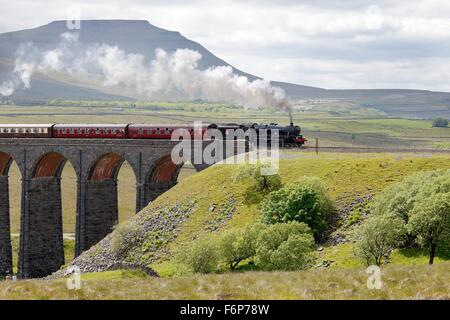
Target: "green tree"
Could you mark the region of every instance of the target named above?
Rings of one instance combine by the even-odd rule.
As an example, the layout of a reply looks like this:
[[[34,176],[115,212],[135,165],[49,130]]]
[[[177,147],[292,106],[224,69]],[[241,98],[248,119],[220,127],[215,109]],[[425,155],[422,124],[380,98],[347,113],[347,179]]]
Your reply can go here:
[[[239,168],[233,176],[233,180],[236,182],[245,182],[249,184],[244,194],[247,203],[256,203],[260,202],[263,197],[270,192],[280,189],[282,186],[282,180],[279,174],[268,175],[264,175],[264,169],[267,165],[259,163],[255,165],[244,165]]]
[[[314,249],[315,242],[310,229],[306,224],[294,221],[287,223],[282,223],[270,225],[262,231],[257,240],[256,257],[257,264],[262,268],[268,270],[294,270],[303,269],[310,265],[313,260],[312,252]]]
[[[401,181],[387,188],[380,196],[375,199],[373,206],[374,213],[380,215],[394,215],[402,219],[407,223],[411,212],[417,204],[437,194],[450,192],[450,170],[433,170],[419,173],[405,178]]]
[[[219,249],[217,244],[217,240],[213,236],[209,235],[210,236],[204,236],[199,238],[191,244],[191,246],[187,248],[187,250],[180,253],[178,257],[179,261],[187,265],[193,273],[210,273],[216,271],[218,267],[219,261]]]
[[[432,127],[440,127],[447,128],[448,126],[448,120],[444,118],[441,117],[437,117],[433,119]]]
[[[410,233],[417,236],[417,240],[420,245],[428,250],[429,256],[429,264],[433,264],[437,246],[445,242],[448,243],[450,238],[450,193],[442,193],[426,199],[416,206],[414,208],[411,213],[407,227]]]
[[[259,234],[266,226],[262,224],[251,224],[244,228],[231,229],[231,230],[225,232],[221,237],[219,242],[220,246],[221,256],[225,263],[229,266],[231,270],[235,269],[241,261],[255,257],[256,251],[256,245]]]
[[[326,226],[326,217],[333,212],[334,208],[333,203],[328,196],[324,185],[318,178],[310,177],[305,177],[297,183],[288,186],[276,191],[270,193],[262,205],[262,211],[263,221],[270,224],[277,223],[283,223],[293,221],[304,222],[311,228],[315,237],[318,238]]]
[[[374,216],[369,219],[356,230],[356,255],[368,265],[381,265],[384,259],[389,256],[390,252],[398,246],[402,242],[405,232],[405,225],[402,219],[394,216],[383,215],[381,216]]]

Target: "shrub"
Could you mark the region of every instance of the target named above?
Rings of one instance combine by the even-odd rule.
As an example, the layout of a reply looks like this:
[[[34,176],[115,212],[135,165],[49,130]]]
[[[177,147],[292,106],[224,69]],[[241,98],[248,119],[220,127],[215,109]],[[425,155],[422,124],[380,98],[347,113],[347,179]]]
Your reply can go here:
[[[441,117],[437,117],[433,119],[432,127],[440,127],[447,128],[448,126],[448,120],[444,118]]]
[[[326,226],[326,218],[334,209],[333,203],[327,195],[325,187],[318,178],[306,177],[295,184],[292,184],[277,191],[271,192],[263,203],[262,208],[263,221],[270,224],[277,223],[283,223],[293,221],[304,222],[311,228],[315,237],[318,238]]]
[[[139,242],[142,237],[140,236],[141,230],[138,226],[130,222],[126,222],[126,223],[119,225],[116,229],[112,234],[110,242],[110,247],[112,252],[117,255],[124,257],[129,250],[130,250]]]
[[[296,270],[306,268],[312,261],[312,252],[314,249],[314,239],[311,233],[311,229],[306,224],[294,221],[287,223],[273,224],[264,229],[259,236],[257,241],[256,256],[257,264],[262,268],[268,270]]]
[[[259,234],[263,230],[265,226],[261,224],[252,224],[244,228],[232,229],[224,233],[219,240],[221,257],[225,263],[229,266],[231,270],[234,270],[241,261],[252,258],[256,255],[256,245]]]
[[[262,172],[266,166],[263,164],[258,164],[256,165],[245,165],[240,168],[235,174],[233,178],[235,182],[243,182],[241,181],[249,182],[249,185],[244,194],[247,203],[257,203],[261,201],[262,197],[272,191],[279,190],[282,186],[282,180],[279,174],[267,175],[263,175]]]
[[[383,215],[369,218],[363,225],[358,228],[355,235],[357,240],[356,251],[357,256],[365,262],[368,266],[374,264],[381,265],[384,259],[388,257],[391,251],[401,243],[405,232],[405,224],[400,218],[393,216]]]
[[[187,252],[181,254],[180,257],[185,265],[186,264],[193,273],[210,273],[216,271],[218,266],[219,260],[219,250],[216,239],[210,235],[209,237],[205,236],[200,238],[193,242],[191,246],[185,251]]]
[[[450,240],[450,193],[443,194],[437,194],[430,198],[426,199],[413,208],[407,227],[410,233],[417,236],[418,243],[424,248],[428,249],[429,255],[429,264],[433,264],[433,262],[437,246],[444,243],[448,244]]]
[[[435,170],[433,171],[423,172],[407,177],[400,182],[393,185],[386,189],[380,196],[376,198],[373,207],[374,213],[381,215],[394,215],[408,222],[410,214],[416,205],[425,200],[437,194],[450,192],[450,170],[445,171],[441,170]]]

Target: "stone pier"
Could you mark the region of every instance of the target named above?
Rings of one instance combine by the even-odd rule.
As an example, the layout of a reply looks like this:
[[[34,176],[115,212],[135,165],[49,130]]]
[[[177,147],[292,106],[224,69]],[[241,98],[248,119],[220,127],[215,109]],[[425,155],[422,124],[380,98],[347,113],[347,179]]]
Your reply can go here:
[[[10,231],[10,225],[9,202],[9,197],[8,176],[0,176],[0,278],[12,273],[12,253]]]
[[[62,219],[61,190],[61,179],[57,177],[43,177],[31,179],[29,186],[22,186],[26,193],[25,199],[28,203],[22,211],[21,249],[22,253],[20,257],[20,276],[26,278],[42,277],[48,275],[57,270],[64,264],[63,230]]]

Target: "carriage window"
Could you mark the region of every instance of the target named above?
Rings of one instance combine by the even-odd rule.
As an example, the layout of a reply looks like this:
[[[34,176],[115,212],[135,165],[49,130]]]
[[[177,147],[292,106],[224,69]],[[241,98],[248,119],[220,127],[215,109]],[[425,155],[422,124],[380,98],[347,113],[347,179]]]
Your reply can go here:
[[[156,131],[155,129],[152,129],[152,132],[153,134],[157,132]]]
[[[85,132],[85,130],[83,129],[81,129],[81,133],[84,134]]]
[[[16,129],[11,129],[10,133],[11,132],[12,133],[16,133]]]
[[[35,128],[31,129],[33,130],[33,133],[39,133],[39,129]]]

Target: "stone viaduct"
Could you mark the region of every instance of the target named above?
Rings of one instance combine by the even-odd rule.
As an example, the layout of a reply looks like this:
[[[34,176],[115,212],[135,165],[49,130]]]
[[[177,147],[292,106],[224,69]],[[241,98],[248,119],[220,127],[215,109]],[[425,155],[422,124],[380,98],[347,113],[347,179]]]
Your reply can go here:
[[[18,275],[22,278],[29,278],[45,276],[59,269],[64,263],[62,212],[61,197],[61,174],[66,162],[70,162],[76,172],[77,181],[76,236],[75,253],[76,257],[110,233],[118,218],[117,176],[122,163],[126,160],[130,165],[136,177],[136,213],[175,184],[181,165],[175,165],[170,158],[171,150],[176,143],[168,140],[108,139],[0,139],[0,276],[11,273],[12,267],[9,202],[8,173],[11,162],[16,161],[22,176],[22,183]],[[195,166],[198,171],[209,166],[203,163]],[[200,148],[204,148],[207,142],[200,142]]]

